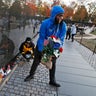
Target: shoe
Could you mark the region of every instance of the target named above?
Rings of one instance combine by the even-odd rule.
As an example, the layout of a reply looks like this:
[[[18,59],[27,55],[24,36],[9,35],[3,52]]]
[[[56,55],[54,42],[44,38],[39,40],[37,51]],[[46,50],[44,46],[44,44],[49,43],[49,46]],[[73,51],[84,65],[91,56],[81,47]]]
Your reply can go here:
[[[32,75],[28,75],[24,80],[24,82],[29,81],[34,78],[33,77]]]
[[[57,87],[61,87],[60,84],[59,84],[55,82],[49,82],[49,86],[50,85]]]

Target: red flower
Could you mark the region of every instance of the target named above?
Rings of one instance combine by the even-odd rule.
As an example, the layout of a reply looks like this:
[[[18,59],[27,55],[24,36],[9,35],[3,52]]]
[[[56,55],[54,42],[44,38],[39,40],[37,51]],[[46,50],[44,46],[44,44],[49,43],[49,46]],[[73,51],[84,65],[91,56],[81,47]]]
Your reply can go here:
[[[53,38],[57,39],[57,37],[53,35],[49,36],[53,39]]]
[[[3,72],[5,69],[5,67],[2,67]]]
[[[63,48],[61,46],[59,49],[59,52],[63,53],[61,52],[63,52]]]
[[[47,46],[49,42],[48,40],[44,40],[44,46]]]

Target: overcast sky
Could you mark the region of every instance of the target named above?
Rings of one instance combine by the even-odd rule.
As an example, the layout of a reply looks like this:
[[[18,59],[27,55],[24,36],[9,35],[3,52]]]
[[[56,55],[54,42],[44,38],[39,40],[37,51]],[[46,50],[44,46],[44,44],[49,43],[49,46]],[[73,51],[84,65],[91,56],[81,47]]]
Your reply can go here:
[[[78,3],[82,1],[84,2],[88,2],[86,3],[90,2],[94,2],[95,1],[96,3],[96,0],[60,0],[60,2],[62,2],[67,5],[68,5],[73,1],[78,2]],[[44,2],[45,1],[49,3],[52,3],[53,0],[41,0]]]

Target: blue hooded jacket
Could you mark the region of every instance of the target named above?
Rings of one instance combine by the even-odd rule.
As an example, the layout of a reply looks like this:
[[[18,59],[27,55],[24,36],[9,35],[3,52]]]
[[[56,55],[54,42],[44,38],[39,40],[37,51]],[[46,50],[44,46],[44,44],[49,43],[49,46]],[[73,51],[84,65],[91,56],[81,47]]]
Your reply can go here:
[[[37,42],[37,46],[39,51],[43,51],[44,45],[44,41],[46,38],[47,40],[49,36],[50,38],[51,35],[55,35],[56,37],[60,39],[61,43],[60,47],[62,47],[64,40],[64,39],[66,32],[66,26],[65,22],[63,22],[59,24],[55,24],[55,18],[58,14],[63,13],[64,13],[64,10],[61,6],[57,5],[53,7],[51,11],[51,15],[50,18],[47,19],[43,21],[40,27],[39,33],[40,31],[39,37]]]

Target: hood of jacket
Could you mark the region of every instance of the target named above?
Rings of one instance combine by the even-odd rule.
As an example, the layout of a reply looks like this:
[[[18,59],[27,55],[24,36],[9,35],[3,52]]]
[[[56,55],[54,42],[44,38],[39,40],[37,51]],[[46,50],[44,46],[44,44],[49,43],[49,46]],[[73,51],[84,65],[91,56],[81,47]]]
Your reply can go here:
[[[53,7],[51,11],[51,15],[50,18],[53,22],[55,19],[55,18],[57,15],[62,13],[63,14],[64,14],[64,10],[61,6],[57,5]]]

